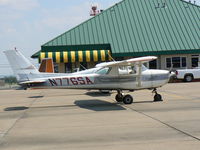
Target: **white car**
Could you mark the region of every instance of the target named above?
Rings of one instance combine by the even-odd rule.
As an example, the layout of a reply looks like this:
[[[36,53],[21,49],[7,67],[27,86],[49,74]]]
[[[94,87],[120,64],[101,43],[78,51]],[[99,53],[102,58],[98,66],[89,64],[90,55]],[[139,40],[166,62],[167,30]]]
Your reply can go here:
[[[193,69],[188,69],[180,70],[176,70],[176,73],[175,71],[177,79],[180,79],[185,81],[186,82],[190,82],[194,80],[195,79],[200,79],[200,68],[197,68]]]

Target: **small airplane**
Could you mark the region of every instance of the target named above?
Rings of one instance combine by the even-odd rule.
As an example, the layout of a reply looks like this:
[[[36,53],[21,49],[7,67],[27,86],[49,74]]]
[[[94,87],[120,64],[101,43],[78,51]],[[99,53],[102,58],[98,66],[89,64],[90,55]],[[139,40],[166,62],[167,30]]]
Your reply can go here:
[[[49,73],[39,72],[31,62],[21,54],[21,52],[17,50],[10,50],[3,52],[5,53],[14,73],[16,76],[19,84],[26,89],[29,88],[46,88],[69,89],[84,89],[107,90],[116,90],[117,93],[115,98],[117,102],[122,102],[125,104],[133,104],[133,98],[130,94],[125,95],[122,90],[127,90],[131,91],[147,89],[153,90],[153,94],[155,92],[154,101],[162,101],[162,96],[157,93],[157,88],[161,87],[166,84],[167,84],[169,80],[174,74],[173,72],[165,70],[159,70],[147,69],[143,64],[158,58],[154,56],[150,56],[128,59],[128,60],[108,62],[101,63],[96,65],[95,68],[85,70],[73,73]]]

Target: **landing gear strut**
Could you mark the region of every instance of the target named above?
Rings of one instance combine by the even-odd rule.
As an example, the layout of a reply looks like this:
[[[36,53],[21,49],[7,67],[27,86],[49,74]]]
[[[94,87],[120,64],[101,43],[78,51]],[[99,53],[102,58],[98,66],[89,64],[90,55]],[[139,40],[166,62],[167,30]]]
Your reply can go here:
[[[132,104],[133,102],[133,97],[130,95],[124,95],[124,92],[123,94],[121,90],[117,90],[118,93],[115,98],[117,102],[123,102],[125,104]]]
[[[155,93],[154,100],[154,102],[164,101],[163,100],[161,95],[157,93],[157,89],[156,88],[151,92],[154,93]]]
[[[117,90],[117,95],[115,96],[115,100],[118,102],[122,102],[123,101],[124,93],[123,94],[121,90]]]

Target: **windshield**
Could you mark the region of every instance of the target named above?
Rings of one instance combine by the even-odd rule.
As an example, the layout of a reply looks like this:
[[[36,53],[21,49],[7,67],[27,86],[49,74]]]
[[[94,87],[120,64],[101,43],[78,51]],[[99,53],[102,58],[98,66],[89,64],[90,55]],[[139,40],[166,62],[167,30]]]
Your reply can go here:
[[[97,68],[90,68],[92,69],[88,69],[77,72],[73,73],[74,74],[91,74],[95,72],[96,72]]]
[[[143,64],[142,66],[142,71],[148,70],[147,69]]]
[[[102,68],[95,72],[98,74],[103,75],[108,74],[109,68],[107,66],[106,68]]]

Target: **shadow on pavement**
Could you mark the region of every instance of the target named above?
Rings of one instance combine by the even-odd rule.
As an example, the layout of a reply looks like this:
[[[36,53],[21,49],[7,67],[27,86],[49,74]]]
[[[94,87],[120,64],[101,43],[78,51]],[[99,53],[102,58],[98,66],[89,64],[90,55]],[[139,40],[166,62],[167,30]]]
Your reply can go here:
[[[43,98],[45,96],[29,96],[31,97],[27,97],[30,98]]]
[[[27,107],[23,106],[15,107],[8,107],[3,110],[6,111],[20,111],[28,109],[44,109],[59,108],[69,108],[78,107],[75,105],[58,105],[60,106],[56,105],[54,106],[48,106],[34,107]]]
[[[8,107],[3,110],[5,111],[19,111],[29,109],[29,107],[21,106],[17,106],[19,107]]]
[[[125,108],[116,103],[111,103],[106,101],[98,100],[78,100],[73,103],[76,105],[62,105],[49,106],[33,107],[18,106],[16,107],[8,107],[3,110],[6,111],[20,111],[28,109],[43,109],[60,108],[71,108],[78,107],[90,110],[97,111],[113,111],[122,110],[126,110]]]
[[[133,102],[133,104],[136,103],[134,104],[146,103],[155,103],[153,100],[151,101],[143,101]]]
[[[116,103],[112,103],[104,101],[98,100],[78,100],[74,102],[74,104],[81,108],[82,108],[95,111],[113,111],[122,110],[126,110],[125,108],[121,106]]]
[[[86,95],[94,97],[99,97],[110,96],[112,94],[110,93],[103,93],[99,92],[95,91],[97,92],[87,92]]]

